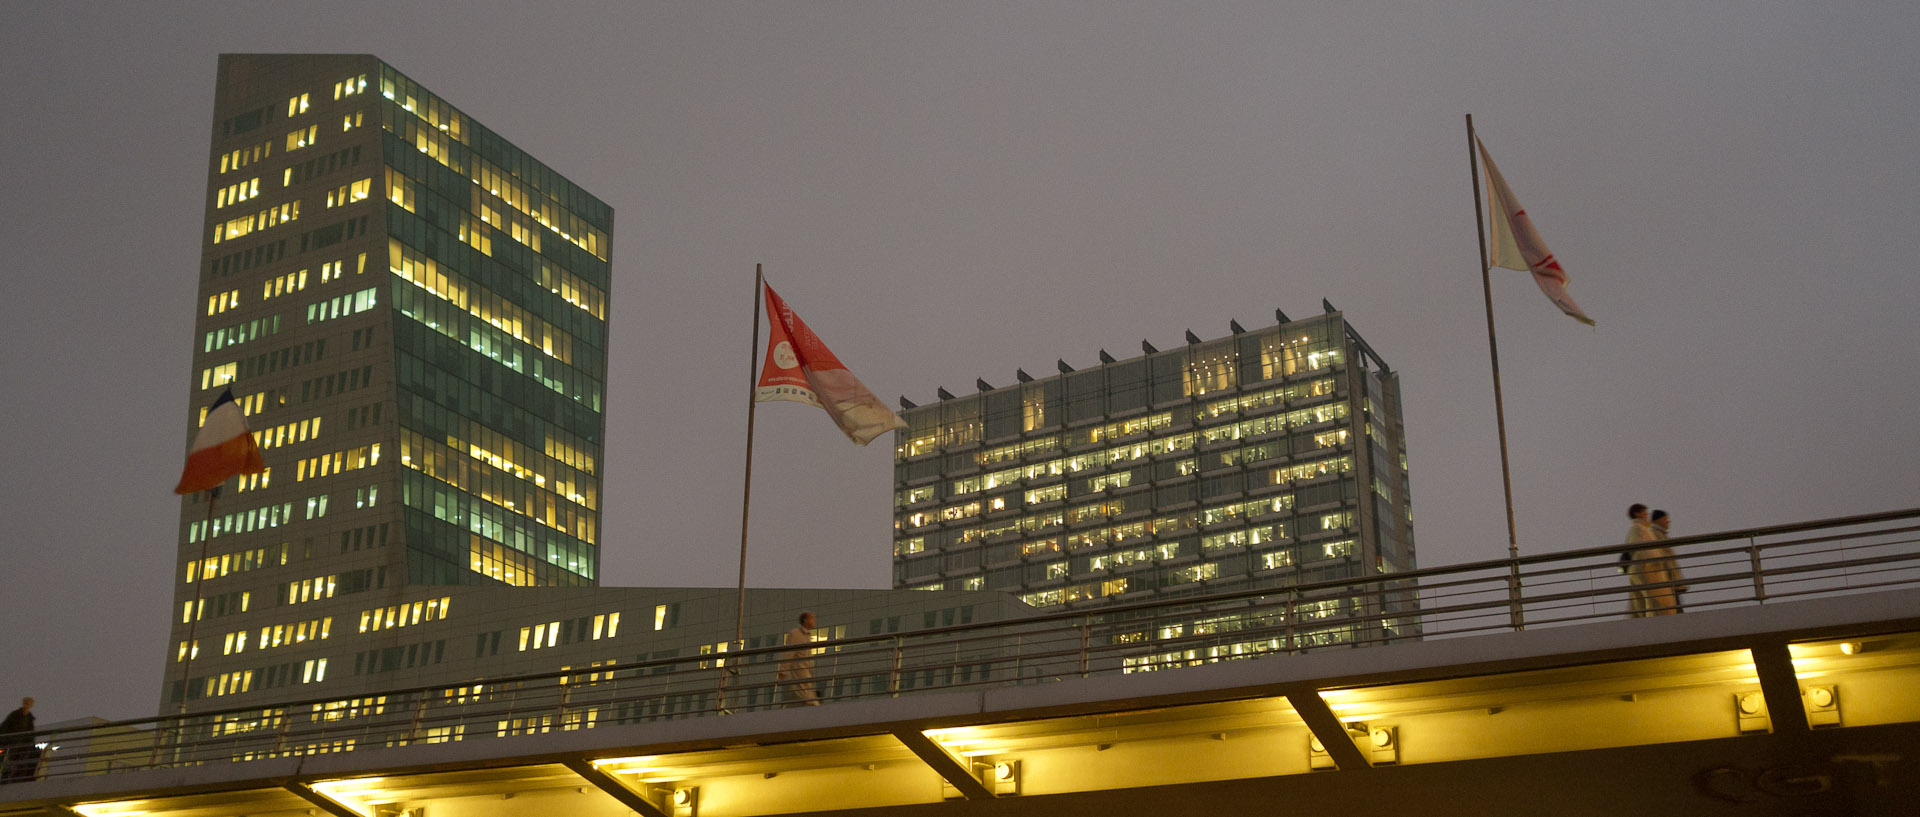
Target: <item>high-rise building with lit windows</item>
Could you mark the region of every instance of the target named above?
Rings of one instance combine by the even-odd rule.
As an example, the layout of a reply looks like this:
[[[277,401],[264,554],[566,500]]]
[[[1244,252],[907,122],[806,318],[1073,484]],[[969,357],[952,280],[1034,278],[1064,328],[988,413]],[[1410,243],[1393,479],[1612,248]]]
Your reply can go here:
[[[1294,321],[1278,311],[1274,325],[1204,342],[1188,331],[1185,343],[1162,351],[1143,341],[1143,354],[1120,361],[1101,350],[1099,364],[1039,378],[1018,371],[1016,384],[997,388],[979,380],[977,393],[955,396],[942,389],[937,402],[918,406],[902,400],[907,429],[896,433],[894,584],[898,588],[1003,591],[1039,608],[1093,608],[1135,601],[1352,579],[1413,569],[1415,561],[1398,377],[1330,304],[1325,314]],[[1141,626],[1137,633],[1115,624],[1109,635],[1129,643],[1264,629],[1247,643],[1209,637],[1205,647],[1131,660],[1183,661],[1277,649],[1280,625],[1224,615]],[[1333,593],[1303,602],[1294,636],[1317,644],[1357,640],[1356,627],[1386,627],[1406,636],[1416,631],[1411,598],[1393,609],[1362,609],[1360,600]]]
[[[164,710],[221,693],[221,678],[261,666],[300,665],[331,656],[339,673],[343,636],[367,631],[366,621],[422,623],[448,615],[438,588],[462,585],[568,587],[595,586],[600,561],[601,471],[613,212],[607,204],[372,55],[222,55],[214,107],[193,352],[183,440],[223,389],[231,389],[249,417],[271,470],[230,483],[213,504],[204,493],[183,498]]]

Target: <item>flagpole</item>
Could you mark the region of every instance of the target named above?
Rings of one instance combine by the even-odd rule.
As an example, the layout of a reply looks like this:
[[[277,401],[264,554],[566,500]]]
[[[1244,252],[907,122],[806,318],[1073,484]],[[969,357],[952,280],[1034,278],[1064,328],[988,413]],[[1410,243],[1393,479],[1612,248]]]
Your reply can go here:
[[[1490,280],[1490,268],[1478,165],[1478,143],[1470,112],[1465,118],[1469,139],[1469,148],[1484,294],[1500,450],[1507,525],[1509,532],[1509,558],[1517,558],[1518,552],[1508,447],[1504,419],[1504,411]]]
[[[183,662],[183,690],[179,713],[184,716],[189,696],[189,688],[191,683],[190,668],[197,651],[195,642],[200,604],[203,597],[207,556],[212,536],[211,522],[214,517],[214,510],[221,487],[217,485],[209,490],[208,506],[205,527],[201,534],[202,548],[199,559],[193,566],[194,576],[195,596],[188,609],[189,627],[186,643],[186,652]]]
[[[752,336],[750,344],[749,407],[747,421],[741,532],[738,577],[738,601],[735,641],[738,649],[744,649],[744,617],[746,605],[745,583],[753,451],[756,392],[758,380],[760,307],[763,278],[762,265],[756,264],[753,307]]]
[[[182,674],[182,697],[176,712],[179,722],[175,724],[176,729],[184,730],[187,705],[190,699],[191,677],[191,666],[197,652],[196,638],[200,604],[204,594],[206,562],[212,536],[212,522],[215,507],[221,486],[216,485],[209,493],[205,528],[201,534],[202,545],[199,560],[190,567],[194,574],[195,597],[188,608],[189,628],[187,635]],[[152,759],[157,762],[165,745],[168,731],[163,725],[155,729]]]

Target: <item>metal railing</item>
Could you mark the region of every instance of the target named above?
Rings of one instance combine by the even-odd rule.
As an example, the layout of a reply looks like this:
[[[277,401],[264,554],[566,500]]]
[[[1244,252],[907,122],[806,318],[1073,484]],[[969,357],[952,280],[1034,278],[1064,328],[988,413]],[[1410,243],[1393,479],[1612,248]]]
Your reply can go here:
[[[36,761],[38,777],[54,777],[542,733],[806,705],[803,684],[825,703],[972,687],[1032,684],[1096,675],[1165,670],[1226,660],[1564,626],[1627,617],[1631,593],[1670,589],[1673,612],[1920,587],[1920,508],[1672,539],[1662,543],[1674,551],[1684,576],[1665,583],[1631,584],[1621,544],[1368,577],[1065,610],[1016,619],[818,642],[803,660],[782,646],[385,691],[349,699],[330,698],[128,721],[37,734],[34,742],[53,747]],[[810,661],[809,679],[799,679],[797,660]]]

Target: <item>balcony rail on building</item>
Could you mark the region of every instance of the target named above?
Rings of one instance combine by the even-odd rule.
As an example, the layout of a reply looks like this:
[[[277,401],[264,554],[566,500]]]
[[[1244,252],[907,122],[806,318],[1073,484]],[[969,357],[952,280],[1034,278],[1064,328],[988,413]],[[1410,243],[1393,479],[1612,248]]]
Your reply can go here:
[[[1634,593],[1648,600],[1645,616],[1920,587],[1920,509],[1899,511],[1670,539],[1684,577],[1646,585],[1629,582],[1630,548],[1614,545],[1378,576],[1074,609],[1017,619],[818,642],[809,652],[811,678],[798,679],[795,652],[778,646],[379,692],[348,699],[316,699],[40,732],[24,746],[15,735],[0,738],[16,760],[38,765],[18,776],[55,777],[543,733],[993,685],[1035,684],[1096,675],[1166,670],[1226,660],[1567,626],[1632,616]]]

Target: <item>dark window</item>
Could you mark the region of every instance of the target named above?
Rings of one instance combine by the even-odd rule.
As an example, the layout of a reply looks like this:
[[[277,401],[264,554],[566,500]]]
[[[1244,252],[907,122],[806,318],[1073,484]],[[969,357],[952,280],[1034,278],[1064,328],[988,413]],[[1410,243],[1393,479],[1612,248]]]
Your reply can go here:
[[[1114,414],[1145,408],[1148,404],[1148,388],[1147,365],[1145,360],[1136,360],[1108,367],[1109,408]]]

